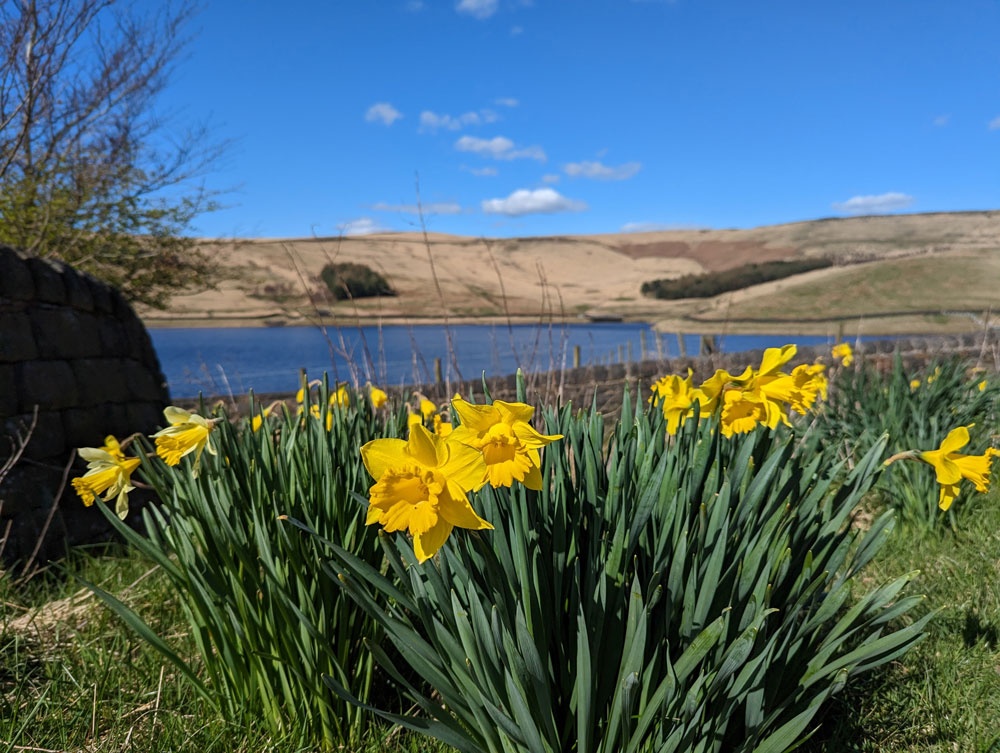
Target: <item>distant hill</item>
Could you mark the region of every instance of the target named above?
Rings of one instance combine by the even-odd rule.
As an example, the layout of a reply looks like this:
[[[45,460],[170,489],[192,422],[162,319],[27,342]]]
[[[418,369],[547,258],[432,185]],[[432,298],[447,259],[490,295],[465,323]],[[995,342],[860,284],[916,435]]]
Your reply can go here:
[[[627,234],[489,239],[433,234],[395,233],[339,238],[259,239],[221,243],[206,241],[239,275],[216,291],[176,297],[167,312],[142,312],[149,325],[179,324],[197,325],[305,323],[319,310],[324,317],[350,321],[436,321],[446,313],[453,320],[489,318],[536,321],[540,318],[617,317],[661,322],[667,331],[734,331],[831,332],[846,316],[848,333],[858,329],[857,314],[866,316],[861,328],[869,333],[922,332],[965,329],[978,326],[975,314],[941,314],[948,310],[977,312],[1000,307],[1000,210],[824,219],[741,230],[677,230]],[[658,302],[639,295],[642,282],[719,270],[748,263],[816,256],[832,258],[835,266],[707,299]],[[363,263],[385,274],[398,297],[340,302],[326,301],[318,272],[330,261]]]

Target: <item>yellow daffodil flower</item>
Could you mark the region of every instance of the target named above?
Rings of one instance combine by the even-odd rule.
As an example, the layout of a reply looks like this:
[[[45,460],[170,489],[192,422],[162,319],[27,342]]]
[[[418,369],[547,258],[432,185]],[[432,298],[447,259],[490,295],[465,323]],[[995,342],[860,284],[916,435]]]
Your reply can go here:
[[[987,380],[982,380],[977,386],[979,391],[981,392],[985,390],[987,386],[988,382]]]
[[[435,414],[433,418],[433,432],[437,435],[443,438],[448,437],[453,432],[453,425],[449,422],[445,422],[439,414]]]
[[[920,387],[922,383],[919,379],[913,379],[909,384],[911,390],[914,390]]]
[[[557,440],[562,439],[562,435],[543,436],[529,424],[535,409],[525,404],[496,401],[491,405],[476,405],[457,397],[451,402],[461,421],[461,425],[450,433],[449,441],[460,442],[482,452],[485,463],[484,479],[495,487],[503,486],[510,487],[515,479],[530,489],[540,490],[542,486],[539,449]]]
[[[938,365],[935,369],[933,373],[929,375],[926,379],[926,384],[932,384],[940,375],[941,369]]]
[[[772,377],[761,385],[760,389],[764,396],[771,401],[788,403],[791,409],[802,415],[806,414],[819,396],[826,400],[828,385],[827,379],[822,373],[825,368],[823,364],[803,364],[794,368],[791,374],[783,374]]]
[[[345,385],[341,385],[335,392],[330,394],[329,399],[329,405],[344,408],[348,407],[350,403],[350,396]]]
[[[425,562],[439,550],[455,527],[477,530],[492,529],[492,525],[477,515],[468,500],[467,492],[483,485],[486,470],[482,454],[460,443],[447,442],[417,423],[410,431],[409,439],[378,439],[367,443],[360,450],[366,468],[376,482],[371,488],[366,524],[380,523],[388,532],[407,530],[413,536],[414,552],[419,562]]]
[[[420,401],[419,408],[424,420],[429,419],[437,410],[437,406],[431,401],[423,397]]]
[[[684,380],[678,375],[671,375],[662,378],[650,388],[654,391],[654,396],[649,399],[661,407],[664,417],[667,422],[667,432],[671,435],[675,435],[681,423],[694,413],[694,405],[699,402],[699,392],[692,387],[691,372]]]
[[[984,492],[988,491],[992,451],[988,450],[984,455],[978,456],[963,455],[956,452],[970,441],[968,429],[963,426],[952,430],[943,441],[938,449],[920,453],[919,458],[935,468],[937,481],[941,486],[939,501],[939,507],[943,510],[947,510],[959,493],[959,483],[963,478],[973,482],[977,491]]]
[[[768,399],[754,399],[746,393],[739,390],[729,390],[725,392],[720,423],[722,434],[727,437],[752,431],[758,423],[774,429],[780,421],[788,422],[780,404]]]
[[[369,395],[373,408],[378,409],[382,407],[387,402],[388,396],[386,392],[374,386],[369,385]]]
[[[840,358],[843,366],[850,366],[854,359],[853,350],[849,343],[843,342],[834,346],[831,353],[834,358]]]
[[[701,414],[706,415],[715,411],[722,402],[723,394],[730,385],[741,386],[747,383],[752,376],[753,372],[752,368],[748,366],[742,374],[738,376],[734,375],[723,369],[718,369],[713,376],[703,382],[698,391],[698,398],[701,403]]]
[[[202,452],[206,448],[211,455],[217,454],[209,440],[209,436],[218,419],[208,420],[201,416],[170,405],[164,411],[164,416],[170,425],[154,434],[157,454],[170,466],[176,466],[181,458],[191,453],[196,453],[192,473],[197,476]]]
[[[261,427],[264,419],[270,417],[272,411],[272,407],[268,406],[252,418],[251,425],[252,430],[255,434]]]
[[[140,458],[125,458],[115,437],[109,435],[105,440],[105,446],[101,448],[79,448],[78,452],[87,462],[88,471],[81,477],[75,478],[71,482],[75,491],[81,498],[85,506],[91,506],[99,495],[105,493],[102,499],[107,502],[116,497],[116,514],[123,520],[128,514],[128,493],[134,489],[130,482],[131,475],[140,464]],[[109,445],[114,451],[109,451]]]
[[[310,415],[319,421],[322,417],[322,412],[320,406],[316,404],[312,404],[310,407]],[[333,421],[333,411],[329,409],[326,413],[326,430],[331,432]]]

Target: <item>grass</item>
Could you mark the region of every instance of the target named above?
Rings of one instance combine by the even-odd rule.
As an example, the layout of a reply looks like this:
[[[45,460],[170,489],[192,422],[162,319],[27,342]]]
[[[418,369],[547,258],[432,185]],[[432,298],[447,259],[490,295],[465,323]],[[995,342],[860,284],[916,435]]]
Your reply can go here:
[[[955,504],[963,504],[956,529],[920,536],[898,531],[872,566],[865,579],[875,584],[913,570],[922,571],[913,584],[913,592],[927,595],[923,608],[912,615],[914,619],[929,610],[941,610],[930,624],[927,640],[885,670],[862,679],[860,684],[836,698],[812,746],[805,749],[812,753],[870,753],[937,752],[990,753],[1000,750],[1000,490],[994,489],[988,496],[969,495]]]
[[[936,309],[962,309],[983,310],[996,307],[999,300],[994,281],[1000,277],[1000,261],[995,252],[912,258],[886,261],[830,273],[818,280],[782,285],[780,295],[761,295],[734,302],[725,311],[726,318],[772,318],[793,320],[798,317],[869,316],[888,311],[916,311]]]
[[[138,555],[115,547],[75,550],[64,562],[24,584],[0,577],[0,753],[59,751],[164,751],[210,753],[306,750],[249,727],[236,725],[206,707],[155,651],[130,631],[81,586],[75,575],[107,588],[143,615],[158,632],[195,654],[193,643],[183,635],[187,624],[165,578]],[[357,753],[408,753],[444,751],[443,747],[409,735],[394,735],[387,744],[380,735]]]
[[[74,575],[100,584],[139,611],[159,631],[193,653],[193,644],[183,636],[186,624],[165,579],[137,555],[115,548],[73,551],[66,561],[26,583],[0,578],[0,751],[127,750],[188,751],[289,751],[302,750],[251,728],[236,726],[205,707],[160,658],[84,591]],[[866,676],[832,701],[820,730],[803,750],[814,753],[988,752],[1000,748],[1000,494],[995,488],[989,495],[961,497],[957,528],[921,537],[898,531],[862,581],[875,585],[912,570],[922,571],[911,590],[928,596],[913,620],[928,610],[940,610],[925,641],[886,670]],[[448,753],[446,747],[408,735],[393,735],[389,742],[376,738],[356,753]]]

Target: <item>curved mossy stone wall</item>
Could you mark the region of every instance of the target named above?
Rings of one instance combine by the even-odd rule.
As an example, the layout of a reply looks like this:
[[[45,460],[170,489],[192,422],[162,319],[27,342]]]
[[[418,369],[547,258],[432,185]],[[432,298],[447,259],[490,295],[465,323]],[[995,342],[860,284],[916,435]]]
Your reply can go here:
[[[149,432],[162,422],[162,410],[169,398],[159,363],[144,325],[117,290],[60,262],[28,257],[12,249],[0,246],[0,467],[10,455],[16,433],[26,434],[37,408],[37,420],[23,455],[0,483],[0,551],[4,560],[23,559],[31,554],[47,521],[51,517],[42,555],[57,553],[66,545],[95,540],[107,530],[104,518],[96,508],[85,508],[67,483],[60,499],[56,499],[72,449],[82,446],[100,446],[106,433],[122,437],[136,431]],[[78,459],[68,477],[81,474],[86,466]]]

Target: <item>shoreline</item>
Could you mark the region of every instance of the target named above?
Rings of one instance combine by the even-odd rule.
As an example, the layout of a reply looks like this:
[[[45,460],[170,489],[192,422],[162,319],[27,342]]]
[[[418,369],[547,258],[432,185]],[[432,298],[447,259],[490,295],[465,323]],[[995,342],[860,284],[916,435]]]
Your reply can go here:
[[[658,315],[613,314],[597,317],[573,316],[552,316],[543,318],[537,315],[485,316],[460,315],[451,317],[433,316],[325,317],[321,319],[272,315],[235,317],[175,316],[166,317],[142,316],[143,325],[150,329],[207,329],[211,328],[274,329],[301,327],[352,329],[360,327],[398,326],[433,327],[474,325],[485,326],[561,326],[566,325],[585,326],[605,324],[647,324],[657,332],[693,335],[840,335],[849,339],[855,335],[876,336],[913,336],[969,333],[983,329],[982,323],[963,316],[936,316],[918,312],[901,312],[880,316],[803,320],[709,321]]]

